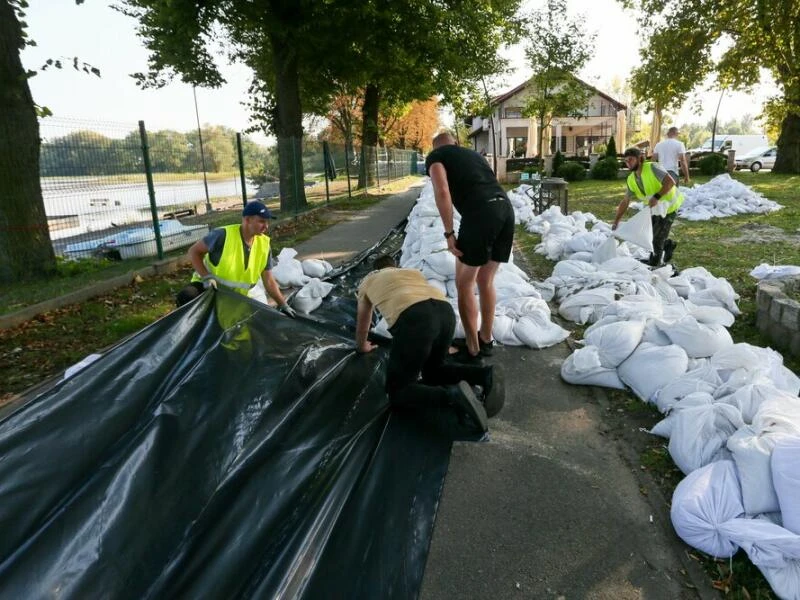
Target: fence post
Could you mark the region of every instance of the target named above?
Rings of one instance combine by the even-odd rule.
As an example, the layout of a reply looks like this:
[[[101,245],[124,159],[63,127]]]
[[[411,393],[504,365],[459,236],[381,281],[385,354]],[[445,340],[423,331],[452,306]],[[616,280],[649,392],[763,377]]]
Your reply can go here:
[[[345,160],[345,167],[347,179],[348,193],[348,198],[352,200],[351,190],[350,173],[349,166],[350,160],[348,150],[348,144],[345,140],[344,150]]]
[[[376,180],[376,185],[379,189],[380,185],[380,175],[379,171],[380,169],[379,162],[378,157],[379,159],[379,146],[375,146],[375,152]]]
[[[152,175],[152,171],[149,153],[149,149],[144,121],[140,120],[138,123],[146,178],[150,205],[158,258],[161,261],[164,257],[156,200]]]
[[[329,145],[327,141],[323,141],[323,168],[325,180],[326,198],[326,204],[329,204],[330,199],[329,192],[329,180],[328,182],[329,164],[333,162],[330,157],[330,152]]]
[[[242,191],[242,195],[243,205],[247,205],[247,194],[245,182],[245,176],[243,154],[242,146],[241,133],[237,131],[236,136],[237,151],[239,166],[239,172]]]

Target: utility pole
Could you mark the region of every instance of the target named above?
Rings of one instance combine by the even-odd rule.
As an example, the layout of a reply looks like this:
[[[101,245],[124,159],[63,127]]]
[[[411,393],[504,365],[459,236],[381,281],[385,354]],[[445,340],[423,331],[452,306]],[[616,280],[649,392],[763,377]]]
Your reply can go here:
[[[196,87],[193,85],[193,92],[196,116],[199,141],[203,174],[203,178],[206,201],[206,212],[209,213],[213,211],[213,208],[210,202],[206,172],[206,166],[204,154],[204,150],[201,130],[198,107],[196,95]]]

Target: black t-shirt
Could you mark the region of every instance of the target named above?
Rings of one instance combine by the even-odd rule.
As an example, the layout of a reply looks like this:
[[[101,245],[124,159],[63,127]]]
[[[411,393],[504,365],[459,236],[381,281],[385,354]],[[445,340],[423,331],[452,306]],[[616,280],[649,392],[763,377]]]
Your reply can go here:
[[[434,163],[440,163],[445,167],[449,189],[453,204],[457,211],[462,214],[479,209],[486,201],[501,196],[506,197],[505,192],[498,182],[490,166],[485,158],[473,150],[453,145],[444,145],[430,152],[426,159],[426,171]]]

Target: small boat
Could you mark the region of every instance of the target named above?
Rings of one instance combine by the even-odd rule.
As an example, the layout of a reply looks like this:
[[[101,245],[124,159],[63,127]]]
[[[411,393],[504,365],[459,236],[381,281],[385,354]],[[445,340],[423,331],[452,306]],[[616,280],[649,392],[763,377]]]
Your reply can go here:
[[[141,258],[158,255],[154,231],[152,227],[139,227],[123,230],[102,238],[67,245],[64,252],[65,257],[74,259],[90,257],[115,251],[119,253],[120,259]],[[209,231],[208,225],[185,226],[176,220],[166,220],[159,223],[162,246],[164,252],[188,246],[202,239]]]

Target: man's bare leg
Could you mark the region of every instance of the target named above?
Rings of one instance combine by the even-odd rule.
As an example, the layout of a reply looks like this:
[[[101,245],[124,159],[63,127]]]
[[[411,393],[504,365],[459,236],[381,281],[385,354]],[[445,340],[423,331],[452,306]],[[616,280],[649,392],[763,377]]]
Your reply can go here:
[[[478,306],[475,298],[474,291],[476,280],[480,267],[466,265],[456,260],[456,285],[458,297],[458,307],[461,320],[465,333],[467,348],[470,355],[475,356],[479,353],[478,333],[477,328]]]
[[[494,285],[494,279],[501,263],[494,261],[490,261],[479,268],[476,277],[479,293],[481,324],[479,332],[480,338],[484,343],[492,342],[493,337],[492,333],[496,307],[496,291]]]

